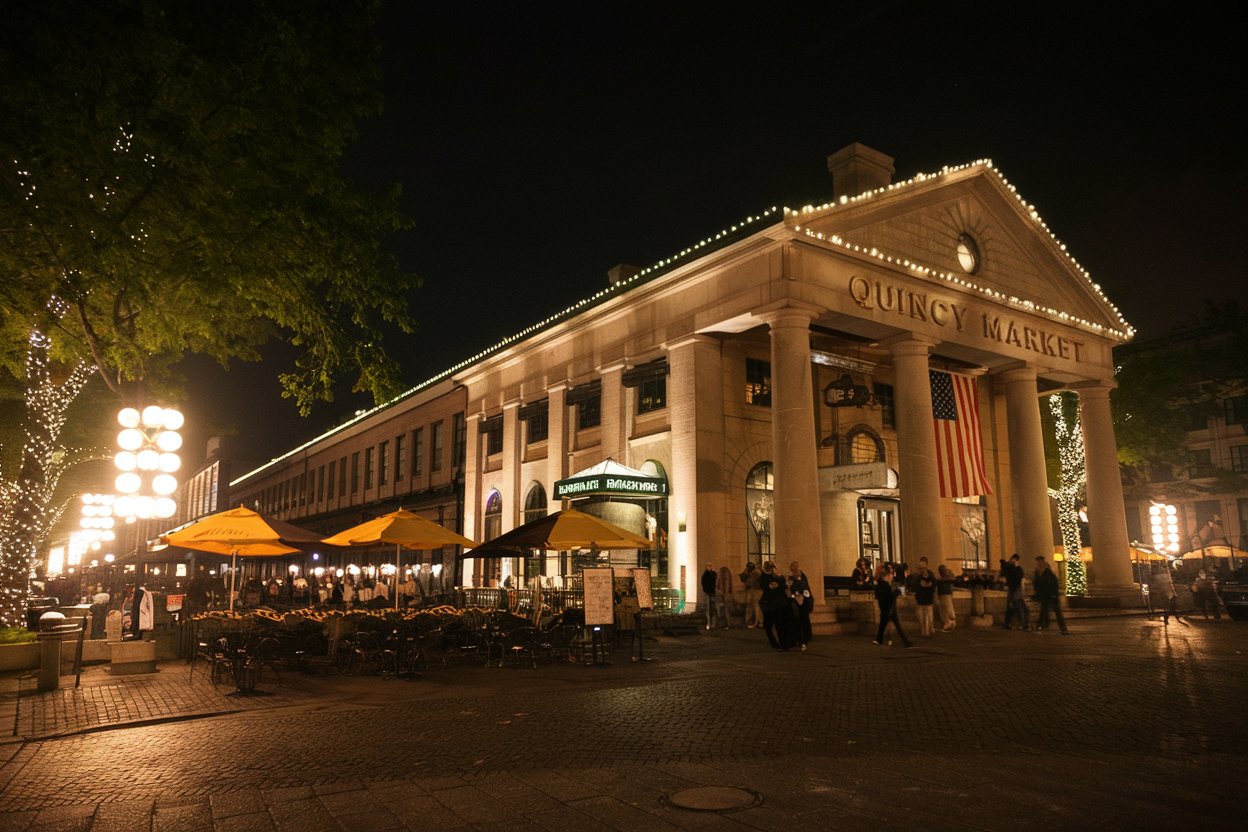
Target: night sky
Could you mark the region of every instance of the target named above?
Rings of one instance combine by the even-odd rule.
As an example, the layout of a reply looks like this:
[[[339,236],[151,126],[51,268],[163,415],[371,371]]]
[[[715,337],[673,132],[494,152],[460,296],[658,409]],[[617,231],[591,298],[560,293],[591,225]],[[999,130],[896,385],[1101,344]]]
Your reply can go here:
[[[1198,4],[1146,13],[1126,4],[1112,20],[1099,4],[1032,4],[1003,13],[999,4],[755,4],[752,11],[724,12],[724,5],[619,3],[392,3],[382,26],[386,113],[365,123],[345,170],[365,188],[400,182],[415,229],[391,244],[401,264],[425,280],[412,303],[421,330],[390,345],[414,384],[604,286],[608,269],[619,262],[646,266],[767,207],[825,201],[832,194],[825,156],[856,140],[896,157],[896,180],[985,157],[992,159],[1145,338],[1199,314],[1203,300],[1244,299],[1244,133],[1238,125],[1245,71],[1237,24]],[[237,426],[245,453],[266,460],[313,436],[369,401],[347,395],[305,420],[277,392],[276,377],[290,351],[277,346],[264,364],[234,366],[228,375],[195,363],[188,412],[203,426]],[[192,431],[188,457],[203,443]]]

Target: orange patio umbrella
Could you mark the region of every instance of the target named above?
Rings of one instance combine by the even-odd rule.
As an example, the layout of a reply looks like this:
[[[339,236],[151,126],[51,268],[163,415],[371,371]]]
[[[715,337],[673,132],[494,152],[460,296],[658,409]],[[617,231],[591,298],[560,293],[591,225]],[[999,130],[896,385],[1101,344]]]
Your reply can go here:
[[[398,610],[399,596],[397,589],[398,577],[401,573],[400,557],[402,548],[417,549],[431,549],[451,545],[475,547],[477,543],[412,512],[401,509],[347,529],[320,541],[326,544],[337,546],[366,546],[381,543],[394,544],[396,548],[396,588],[394,593],[395,607]]]

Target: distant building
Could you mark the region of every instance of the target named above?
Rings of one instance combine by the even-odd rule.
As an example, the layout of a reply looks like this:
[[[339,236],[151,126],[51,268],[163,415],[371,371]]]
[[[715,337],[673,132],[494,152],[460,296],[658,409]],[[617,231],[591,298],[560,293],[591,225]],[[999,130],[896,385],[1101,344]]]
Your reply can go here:
[[[748,560],[799,561],[816,586],[827,576],[848,575],[857,558],[995,568],[997,558],[1053,554],[1053,542],[1038,398],[1061,389],[1079,392],[1089,475],[1089,522],[1099,544],[1091,586],[1108,594],[1134,595],[1109,399],[1114,373],[1112,349],[1130,338],[1132,329],[1025,201],[990,163],[979,162],[892,184],[893,159],[859,144],[829,156],[833,195],[825,205],[762,211],[647,268],[616,267],[602,291],[491,347],[406,394],[232,481],[233,497],[274,515],[330,532],[401,504],[483,541],[558,507],[564,497],[652,539],[651,550],[611,553],[613,564],[649,567],[656,585],[678,588],[692,601],[705,563],[738,568]],[[467,562],[457,581],[479,585],[575,570],[577,558],[552,557]]]

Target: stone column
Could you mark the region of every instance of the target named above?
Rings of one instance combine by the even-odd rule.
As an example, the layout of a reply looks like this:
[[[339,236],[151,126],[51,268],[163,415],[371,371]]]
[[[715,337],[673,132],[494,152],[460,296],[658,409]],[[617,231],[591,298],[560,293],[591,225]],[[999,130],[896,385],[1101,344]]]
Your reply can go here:
[[[501,531],[506,532],[518,525],[517,519],[520,515],[520,503],[523,499],[520,480],[520,461],[522,453],[521,434],[518,415],[520,400],[511,400],[503,404],[503,432],[502,469],[498,476],[498,486],[503,503],[503,511],[501,521]]]
[[[624,437],[626,433],[625,395],[631,391],[625,390],[622,383],[622,376],[625,365],[622,361],[598,367],[601,383],[601,450],[604,458],[609,457],[624,464]]]
[[[1108,384],[1099,383],[1078,388],[1087,480],[1088,517],[1094,555],[1090,589],[1095,594],[1112,594],[1139,603],[1139,596],[1132,572],[1124,502],[1113,427]]]
[[[720,342],[707,336],[691,336],[667,345],[670,368],[668,402],[671,431],[671,468],[669,472],[669,580],[673,586],[679,586],[682,567],[685,575],[683,589],[691,607],[697,605],[699,580],[705,561],[719,567],[727,562],[725,526],[726,484],[724,476],[723,374]]]
[[[944,541],[929,369],[929,357],[934,341],[915,337],[905,337],[888,343],[893,360],[894,374],[893,386],[901,499],[900,518],[902,548],[901,558],[914,569],[920,556],[928,556],[929,564],[940,564],[948,551]]]
[[[479,541],[481,532],[480,519],[483,508],[481,503],[482,463],[479,428],[482,413],[467,413],[465,421],[464,498],[463,534],[468,538]],[[470,585],[471,572],[477,560],[466,558],[462,560],[463,570],[461,574],[453,576],[454,585],[465,586]]]
[[[1034,567],[1034,557],[1041,555],[1051,559],[1054,551],[1053,521],[1049,503],[1047,474],[1045,461],[1036,368],[1028,366],[1003,371],[998,377],[1005,390],[1008,442],[1010,459],[1011,503],[1014,521],[1014,551],[1002,554],[1007,558],[1014,552],[1020,553],[1022,568],[1029,573]]]
[[[544,485],[546,489],[551,512],[562,508],[554,496],[554,483],[568,476],[567,465],[567,456],[569,449],[567,443],[567,415],[566,394],[569,385],[566,380],[548,386],[548,433],[546,471],[547,481]]]
[[[774,512],[773,523],[774,549],[780,573],[784,575],[791,560],[799,561],[810,582],[816,604],[823,604],[824,553],[823,547],[810,342],[810,324],[817,313],[814,309],[786,307],[762,316],[770,328],[772,375],[772,426],[774,483]]]

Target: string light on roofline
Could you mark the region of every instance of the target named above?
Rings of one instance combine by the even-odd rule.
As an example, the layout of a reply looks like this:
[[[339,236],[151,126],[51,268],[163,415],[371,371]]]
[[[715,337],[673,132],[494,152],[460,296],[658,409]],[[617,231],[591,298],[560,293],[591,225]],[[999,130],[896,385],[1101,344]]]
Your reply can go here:
[[[1060,241],[1040,216],[1034,205],[1026,202],[1019,196],[1016,189],[993,164],[990,159],[981,159],[964,165],[943,167],[939,174],[919,174],[908,180],[887,185],[851,197],[842,195],[837,201],[816,206],[808,205],[796,210],[785,208],[785,219],[798,231],[811,238],[908,268],[917,275],[936,278],[985,295],[999,302],[1003,301],[1031,312],[1038,312],[1084,329],[1124,340],[1134,337],[1135,331],[1126,321],[1118,308],[1105,295],[1101,287],[1068,251],[1066,245]],[[1059,252],[1096,293],[1100,299],[1114,314],[1122,325],[1121,329],[1108,327],[1035,302],[1006,296],[954,274],[913,262],[905,258],[884,255],[873,247],[868,250],[847,241],[838,235],[827,235],[807,229],[802,225],[841,206],[863,202],[940,177],[973,168],[983,168],[992,173],[1017,201],[1032,222],[1042,229]]]

